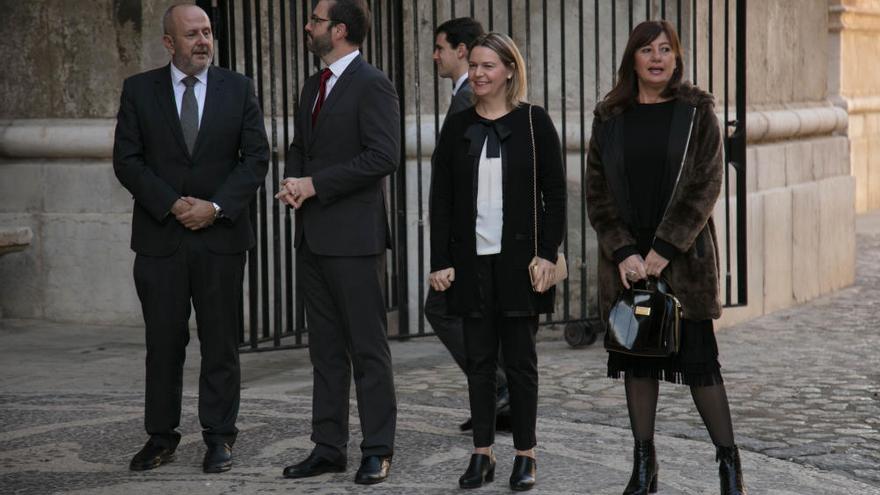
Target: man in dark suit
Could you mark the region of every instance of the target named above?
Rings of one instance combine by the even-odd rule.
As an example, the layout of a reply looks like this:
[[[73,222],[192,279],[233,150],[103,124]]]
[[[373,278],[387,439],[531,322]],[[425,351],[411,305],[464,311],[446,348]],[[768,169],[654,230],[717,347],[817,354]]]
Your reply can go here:
[[[199,416],[207,448],[202,468],[206,473],[230,470],[240,394],[240,375],[238,353],[244,254],[255,242],[248,206],[268,169],[268,146],[264,124],[251,81],[236,73],[209,66],[213,56],[213,36],[209,18],[202,9],[191,5],[170,6],[163,19],[165,46],[171,56],[170,65],[130,77],[124,82],[114,141],[114,170],[120,182],[134,197],[131,247],[136,253],[133,276],[145,319],[146,369],[145,427],[150,439],[129,463],[132,470],[152,469],[172,460],[181,435],[176,430],[180,421],[183,367],[189,334],[190,303],[195,309],[201,355],[199,390]]]
[[[384,179],[396,169],[400,153],[400,121],[397,95],[387,76],[364,61],[358,50],[370,26],[370,12],[364,0],[322,0],[316,4],[306,29],[308,47],[328,67],[305,81],[295,119],[295,135],[286,157],[285,178],[277,198],[295,208],[295,241],[298,271],[304,291],[310,355],[314,373],[312,430],[313,451],[303,462],[285,468],[284,477],[299,478],[346,470],[350,383],[353,369],[363,440],[361,444],[362,460],[354,481],[361,484],[378,483],[388,478],[396,425],[396,402],[389,346],[386,339],[387,324],[384,296],[385,252],[390,246],[383,185]]]
[[[452,98],[446,116],[450,116],[473,106],[473,92],[468,81],[469,53],[468,46],[485,31],[478,21],[468,17],[450,19],[438,26],[435,31],[435,42],[433,56],[439,77],[451,79],[453,83]],[[424,307],[425,316],[436,334],[446,347],[462,371],[466,371],[466,359],[464,347],[462,319],[458,316],[449,314],[447,309],[446,294],[436,291],[430,285]],[[498,429],[509,429],[509,396],[506,376],[499,363],[496,373],[496,405],[497,413],[496,424]],[[470,430],[473,425],[470,418],[460,425],[462,431]]]

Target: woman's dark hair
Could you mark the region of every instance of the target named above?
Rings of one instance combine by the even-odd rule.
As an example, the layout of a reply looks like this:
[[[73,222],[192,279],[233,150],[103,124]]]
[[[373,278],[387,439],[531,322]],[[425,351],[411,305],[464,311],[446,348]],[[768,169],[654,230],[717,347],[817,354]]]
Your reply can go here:
[[[661,94],[662,97],[670,97],[675,94],[682,81],[683,67],[683,62],[679,38],[672,24],[664,20],[658,21],[644,21],[637,25],[631,33],[624,51],[618,71],[616,83],[612,89],[605,97],[604,102],[608,111],[629,107],[635,102],[638,95],[638,78],[635,71],[635,54],[637,50],[651,43],[665,32],[676,60],[676,67],[669,82]]]
[[[347,28],[346,40],[350,43],[360,46],[366,37],[369,31],[371,23],[371,14],[368,6],[365,0],[331,0],[332,3],[328,10],[328,15],[333,25],[340,24],[345,24]]]
[[[446,34],[446,40],[454,50],[459,44],[463,43],[467,46],[471,45],[478,37],[484,34],[484,29],[480,22],[470,17],[461,17],[446,21],[437,27],[434,33],[435,37],[441,33]]]

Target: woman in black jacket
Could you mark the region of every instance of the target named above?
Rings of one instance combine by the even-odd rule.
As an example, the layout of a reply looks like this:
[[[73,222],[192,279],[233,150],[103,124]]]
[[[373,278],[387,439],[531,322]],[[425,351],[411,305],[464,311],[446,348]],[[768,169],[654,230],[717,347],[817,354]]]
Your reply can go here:
[[[539,314],[553,312],[554,288],[548,287],[564,232],[566,189],[558,134],[544,109],[525,103],[526,77],[524,62],[512,39],[501,33],[488,33],[476,41],[470,51],[469,81],[475,96],[475,106],[448,118],[442,130],[435,155],[431,196],[431,285],[435,290],[446,291],[450,309],[463,317],[468,382],[475,448],[468,469],[459,481],[461,488],[475,488],[494,478],[495,460],[492,450],[495,428],[495,369],[500,345],[509,388],[512,428],[516,453],[510,485],[514,490],[529,490],[535,483],[535,461],[534,457],[538,375],[535,342]],[[534,287],[529,274],[530,262],[533,266]],[[537,168],[533,167],[533,150],[537,159]],[[536,149],[532,149],[532,130]]]
[[[716,447],[722,494],[744,494],[738,450],[735,444],[728,401],[722,378],[712,320],[720,316],[716,233],[711,215],[719,194],[723,172],[721,133],[710,94],[682,81],[683,65],[678,38],[672,26],[667,21],[645,21],[632,31],[623,56],[615,87],[596,108],[587,164],[586,195],[589,216],[600,246],[599,271],[600,308],[604,319],[620,290],[648,277],[664,277],[682,305],[680,352],[669,358],[639,357],[609,350],[608,375],[617,378],[624,374],[627,403],[635,443],[633,472],[624,494],[643,494],[656,492],[657,464],[653,443],[654,425],[660,380],[689,385],[695,404]]]

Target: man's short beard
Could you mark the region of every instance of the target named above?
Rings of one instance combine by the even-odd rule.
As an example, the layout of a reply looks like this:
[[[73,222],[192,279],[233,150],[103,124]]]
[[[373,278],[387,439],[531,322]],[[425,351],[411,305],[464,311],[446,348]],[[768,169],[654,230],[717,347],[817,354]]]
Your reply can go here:
[[[319,57],[322,57],[328,53],[333,49],[332,45],[329,41],[331,40],[326,40],[312,36],[309,36],[307,42],[307,46],[310,52]]]

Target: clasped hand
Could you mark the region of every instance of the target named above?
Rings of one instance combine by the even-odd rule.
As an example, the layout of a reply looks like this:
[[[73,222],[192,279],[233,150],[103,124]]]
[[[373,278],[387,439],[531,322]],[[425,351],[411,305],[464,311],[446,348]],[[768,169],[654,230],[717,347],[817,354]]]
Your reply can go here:
[[[429,282],[432,288],[438,292],[442,292],[448,289],[455,280],[455,269],[451,267],[449,268],[443,269],[430,273],[429,278]]]
[[[171,209],[171,212],[179,222],[187,228],[194,231],[202,229],[213,224],[215,219],[216,213],[213,204],[208,201],[188,196],[184,196],[176,200]]]
[[[311,176],[302,178],[286,178],[281,181],[279,192],[274,196],[283,203],[298,209],[302,206],[305,201],[316,194]]]
[[[649,253],[646,259],[637,254],[632,255],[623,260],[618,266],[621,282],[626,289],[630,289],[630,282],[636,282],[651,277],[659,277],[668,264],[668,260],[660,255],[653,248]]]
[[[539,293],[543,293],[551,287],[551,282],[556,269],[555,263],[540,257],[535,256],[529,266],[532,285],[535,292]]]

